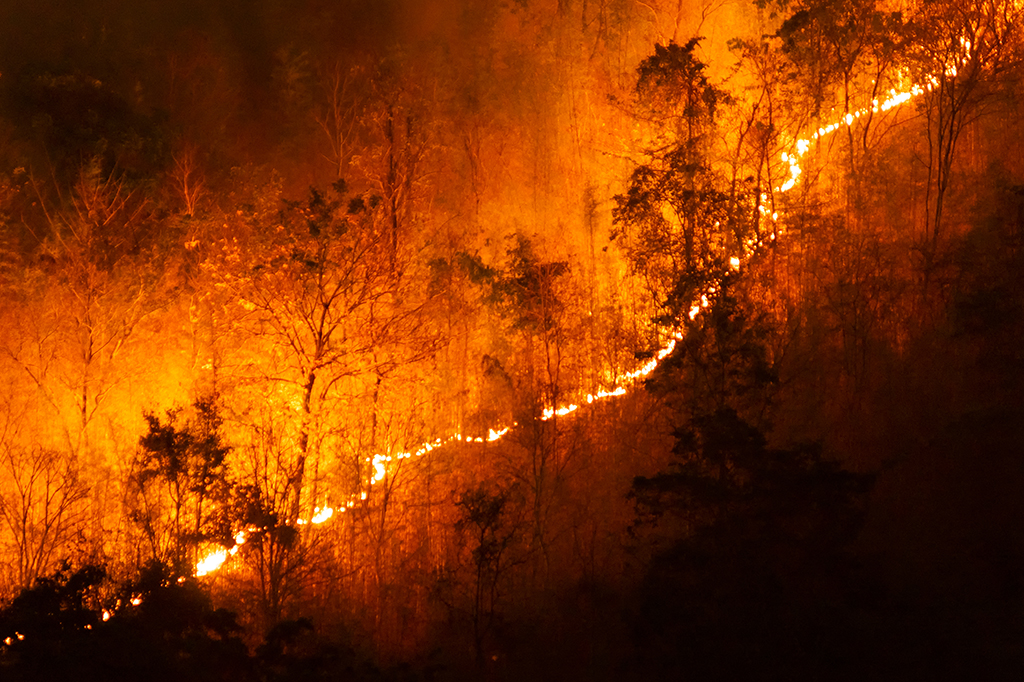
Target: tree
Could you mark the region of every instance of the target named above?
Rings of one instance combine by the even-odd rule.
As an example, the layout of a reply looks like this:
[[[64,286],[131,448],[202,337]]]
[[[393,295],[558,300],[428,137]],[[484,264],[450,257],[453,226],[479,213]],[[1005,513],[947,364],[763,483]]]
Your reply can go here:
[[[851,174],[855,174],[854,154],[858,146],[867,152],[874,118],[881,113],[870,107],[897,85],[898,54],[903,46],[903,15],[899,12],[886,12],[873,0],[845,0],[841,2],[810,1],[785,6],[792,14],[783,22],[776,34],[781,41],[781,50],[795,67],[788,77],[796,94],[801,91],[810,96],[808,116],[813,120],[834,122],[860,109],[867,109],[865,117],[858,124],[861,143],[855,143],[853,126],[847,126]]]
[[[229,505],[232,495],[232,484],[226,459],[229,450],[221,441],[220,431],[221,422],[216,405],[211,398],[195,401],[187,417],[180,409],[168,411],[164,420],[152,414],[147,414],[148,433],[141,437],[133,469],[132,480],[139,505],[131,514],[140,526],[150,546],[152,560],[167,562],[178,570],[190,575],[200,557],[200,551],[212,543],[230,545],[235,531]]]
[[[520,483],[531,508],[533,525],[531,542],[536,550],[539,570],[535,574],[545,581],[549,578],[552,558],[550,550],[552,511],[558,507],[558,499],[573,450],[564,437],[565,430],[555,409],[569,402],[573,389],[581,390],[583,372],[574,362],[583,324],[579,318],[583,311],[568,260],[545,260],[535,242],[519,232],[508,237],[507,262],[503,268],[479,268],[476,274],[488,291],[486,298],[496,315],[500,333],[482,359],[484,377],[480,394],[480,412],[498,421],[487,424],[490,428],[517,423],[518,427],[507,439],[513,446],[504,450],[505,474]]]
[[[326,406],[356,378],[384,370],[388,361],[377,354],[400,326],[402,300],[397,295],[398,278],[393,275],[386,229],[376,222],[378,199],[353,197],[344,211],[340,194],[344,192],[344,183],[337,183],[333,197],[313,190],[306,205],[291,204],[283,225],[259,227],[268,230],[242,260],[239,254],[225,254],[228,260],[245,265],[242,272],[223,271],[221,275],[246,310],[255,340],[263,343],[264,358],[250,354],[237,363],[290,411],[297,414],[294,463],[290,466],[288,514],[294,522],[310,500],[303,499],[308,463],[314,461],[325,430]]]
[[[306,574],[317,568],[310,560],[307,550],[312,538],[302,536],[296,519],[290,517],[291,507],[292,483],[287,474],[291,470],[292,458],[271,416],[264,423],[250,428],[250,442],[240,451],[238,480],[232,501],[233,513],[243,531],[241,557],[254,573],[255,586],[251,591],[258,603],[259,616],[265,626],[271,627],[282,619],[288,606],[301,592]]]
[[[101,158],[93,158],[81,166],[68,203],[47,209],[47,235],[38,246],[38,256],[15,292],[24,309],[15,334],[8,335],[4,348],[55,411],[65,446],[95,465],[90,447],[91,428],[115,387],[127,377],[126,363],[119,362],[127,356],[143,320],[156,308],[150,296],[160,275],[145,241],[146,202],[121,173],[104,174]]]
[[[741,92],[724,113],[722,128],[733,131],[735,150],[731,158],[730,203],[735,214],[731,220],[742,220],[744,215],[753,217],[752,233],[756,239],[768,230],[763,229],[762,220],[775,212],[775,194],[778,152],[781,144],[785,99],[781,91],[783,76],[781,57],[767,35],[758,39],[735,39],[730,42],[730,50],[739,57],[733,79],[741,82]],[[755,199],[753,205],[748,204],[750,197]],[[749,242],[742,245],[746,251]]]
[[[49,573],[59,561],[74,554],[73,543],[79,535],[86,510],[83,503],[88,496],[88,488],[80,477],[77,459],[67,453],[36,446],[25,448],[5,437],[0,443],[0,511],[15,558],[15,585],[22,590],[30,587],[38,577]]]
[[[705,73],[706,65],[694,55],[699,39],[693,39],[685,45],[656,46],[655,54],[644,60],[638,68],[637,117],[651,130],[644,151],[644,161],[633,170],[626,193],[615,197],[614,219],[618,230],[612,236],[620,238],[633,269],[644,279],[656,310],[664,321],[680,319],[721,270],[730,248],[735,253],[742,252],[752,225],[752,212],[736,210],[738,206],[756,204],[749,191],[738,191],[716,170],[713,145],[717,108],[727,100],[725,92],[711,84]]]
[[[342,563],[356,590],[371,595],[366,614],[378,614],[388,595],[390,545],[401,522],[393,517],[403,508],[401,488],[409,483],[402,470],[405,451],[437,434],[442,429],[424,431],[422,384],[417,365],[432,356],[437,343],[429,313],[434,293],[421,283],[414,244],[392,240],[391,215],[378,195],[351,193],[340,180],[326,193],[313,189],[305,202],[266,202],[267,196],[254,192],[252,210],[243,202],[240,214],[232,219],[234,236],[212,244],[205,265],[222,297],[229,324],[225,332],[238,342],[223,345],[221,355],[223,399],[241,425],[240,437],[253,443],[240,451],[239,479],[246,487],[244,505],[255,517],[252,545],[239,548],[252,570],[253,593],[259,595],[263,615],[273,623],[302,597],[316,594],[316,578]],[[336,556],[325,550],[317,531],[306,525],[320,508],[349,505],[334,537],[351,536],[334,547]]]
[[[1008,67],[1020,61],[1019,28],[1021,10],[1014,3],[1003,0],[981,0],[965,3],[952,3],[937,0],[925,3],[912,20],[908,29],[912,42],[912,64],[915,78],[926,90],[921,101],[926,116],[928,143],[924,237],[921,245],[925,293],[927,291],[943,231],[946,206],[945,202],[955,170],[954,163],[960,137],[966,127],[984,113],[984,105],[992,96],[995,83]]]
[[[406,242],[416,206],[414,189],[422,172],[419,167],[427,151],[427,136],[419,129],[423,124],[417,105],[423,101],[410,96],[411,84],[404,81],[402,70],[404,66],[399,58],[393,55],[381,61],[372,80],[376,107],[368,108],[364,115],[370,123],[370,134],[373,141],[367,150],[361,170],[380,200],[385,231],[384,242],[387,248],[389,266],[394,273],[399,264],[400,242]]]
[[[499,606],[503,585],[509,570],[522,559],[514,552],[519,541],[521,501],[514,486],[491,489],[481,486],[465,490],[454,502],[460,514],[455,526],[461,549],[470,551],[466,565],[469,576],[452,576],[443,578],[440,593],[450,608],[468,616],[472,630],[474,654],[478,672],[482,672],[486,663],[485,654],[500,618]],[[466,579],[469,594],[458,595],[459,581]]]
[[[507,252],[509,259],[507,271],[498,273],[491,285],[491,296],[503,317],[507,317],[511,332],[519,332],[525,342],[522,361],[526,368],[530,383],[537,382],[539,398],[537,407],[541,408],[558,404],[562,400],[563,382],[561,378],[565,339],[565,303],[561,285],[563,277],[570,270],[566,261],[544,261],[536,253],[533,243],[521,234],[516,234]],[[535,353],[534,340],[540,343],[539,353]]]
[[[811,446],[782,450],[768,448],[763,435],[727,408],[701,415],[677,428],[672,464],[666,472],[635,479],[630,495],[637,505],[636,535],[648,542],[660,536],[645,574],[638,625],[639,652],[648,674],[723,679],[754,676],[766,670],[800,679],[813,679],[831,668],[831,658],[848,648],[860,581],[849,549],[863,518],[863,500],[873,477],[851,473],[824,459],[819,448]]]
[[[327,151],[320,154],[330,165],[335,181],[343,179],[347,172],[350,160],[354,153],[359,111],[364,104],[364,96],[363,69],[357,66],[345,68],[340,61],[335,61],[330,68],[323,68],[320,77],[323,82],[321,99],[315,116],[317,124],[327,141]]]
[[[201,202],[207,193],[206,178],[202,168],[198,150],[194,144],[185,143],[173,156],[173,167],[169,174],[169,179],[176,198],[180,199],[182,214],[189,217],[195,216]]]

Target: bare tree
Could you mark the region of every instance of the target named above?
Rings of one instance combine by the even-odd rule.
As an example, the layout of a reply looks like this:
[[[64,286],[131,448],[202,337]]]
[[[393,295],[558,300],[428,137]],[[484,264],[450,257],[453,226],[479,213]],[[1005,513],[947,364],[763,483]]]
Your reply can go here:
[[[185,216],[194,216],[200,202],[206,194],[206,184],[205,177],[200,164],[198,149],[194,145],[186,144],[173,157],[173,167],[170,172],[170,177],[175,191],[181,200]]]
[[[423,293],[413,289],[413,280],[401,277],[406,271],[406,258],[400,258],[393,269],[392,252],[383,210],[377,197],[354,196],[343,209],[340,195],[331,198],[314,190],[309,201],[288,211],[286,226],[277,227],[242,259],[244,270],[225,271],[223,281],[246,311],[243,321],[249,352],[236,360],[236,381],[269,391],[274,400],[284,400],[287,411],[296,416],[293,439],[295,457],[288,473],[290,483],[289,520],[302,518],[314,501],[305,491],[308,464],[317,469],[323,439],[341,414],[329,415],[329,408],[370,400],[373,404],[367,417],[373,423],[383,382],[397,368],[429,356],[432,345],[421,330]],[[381,446],[372,437],[367,447]],[[253,355],[257,347],[266,353]]]
[[[19,588],[29,588],[36,578],[51,572],[59,559],[65,558],[78,531],[85,511],[82,501],[86,499],[87,489],[79,477],[76,458],[66,452],[39,447],[22,447],[5,440],[0,445],[0,512],[13,552],[16,581]]]
[[[926,91],[922,104],[927,120],[928,144],[924,243],[922,247],[924,266],[924,286],[926,290],[944,227],[946,199],[955,168],[954,163],[961,134],[967,126],[981,116],[994,91],[993,84],[1011,63],[1018,61],[1020,35],[1018,27],[1023,10],[1008,0],[973,0],[967,3],[938,1],[926,3],[912,25],[916,73]]]
[[[7,334],[2,345],[3,351],[23,371],[58,414],[67,447],[78,454],[89,450],[90,426],[114,387],[125,377],[126,366],[121,361],[146,314],[151,311],[149,295],[155,277],[144,257],[138,255],[140,223],[144,220],[145,202],[118,177],[101,173],[96,162],[81,168],[68,205],[46,213],[51,235],[40,244],[40,254],[34,267],[27,268],[16,294],[21,305],[15,333]]]
[[[335,174],[335,180],[343,179],[354,147],[354,138],[358,128],[360,107],[364,104],[360,95],[362,70],[357,67],[345,69],[340,62],[335,62],[332,68],[326,69],[322,75],[324,99],[316,115],[316,122],[328,142],[327,151],[321,154],[325,160],[331,164]]]

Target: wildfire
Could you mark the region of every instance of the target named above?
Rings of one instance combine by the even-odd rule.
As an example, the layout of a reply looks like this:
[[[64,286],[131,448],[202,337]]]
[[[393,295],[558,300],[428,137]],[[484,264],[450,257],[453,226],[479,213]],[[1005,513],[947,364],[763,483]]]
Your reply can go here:
[[[884,99],[872,101],[870,105],[844,114],[837,120],[818,128],[808,138],[797,138],[793,143],[794,150],[781,152],[781,159],[788,171],[784,182],[774,188],[776,193],[785,193],[794,188],[803,172],[800,161],[810,151],[813,141],[819,141],[845,127],[851,127],[861,118],[871,113],[886,112],[899,107],[939,85],[939,78],[932,75],[924,85],[914,83],[903,89],[892,88]],[[652,373],[674,350],[682,336],[681,332],[673,330],[668,336],[668,342],[650,360],[638,368],[625,374],[609,388],[586,394],[579,403],[546,406],[538,418],[544,421],[576,412],[582,405],[626,395],[628,389]],[[389,463],[425,455],[436,449],[455,442],[472,443],[488,443],[502,440],[517,424],[489,428],[487,436],[465,436],[460,433],[423,443],[414,449],[389,455],[376,454],[366,460],[373,470],[367,482],[372,486],[385,479],[389,471]],[[219,569],[244,543],[248,532],[242,531],[235,535],[235,545],[229,549],[222,548],[212,551],[196,564],[195,575],[202,577]],[[728,263],[731,270],[737,271],[765,245],[776,240],[776,230],[758,238],[750,238],[743,243],[744,254],[730,256]],[[336,510],[328,506],[314,508],[314,514],[308,519],[297,519],[297,525],[322,524],[333,518],[335,511],[343,512],[355,506],[356,498],[353,494],[347,502]],[[686,313],[692,322],[709,306],[719,284],[713,283],[697,297]],[[959,61],[945,68],[945,76],[955,78],[959,67],[966,65],[971,58],[972,43],[961,38],[962,52]],[[768,207],[769,195],[762,193],[757,206],[760,215],[774,224],[778,222],[779,214]],[[358,498],[365,502],[369,493],[362,489]]]
[[[212,552],[199,561],[196,565],[196,573],[197,577],[202,577],[220,568],[225,562],[229,555],[233,555],[237,551],[237,547],[232,547],[230,551],[222,548]]]
[[[212,551],[197,563],[196,568],[196,577],[202,577],[220,568],[230,556],[234,556],[246,541],[249,534],[260,529],[250,527],[246,530],[238,531],[233,538],[235,543],[230,549],[222,548]]]
[[[795,186],[802,172],[799,161],[810,149],[812,140],[819,140],[828,136],[844,127],[851,127],[858,119],[871,113],[885,112],[898,107],[925,93],[931,91],[940,84],[939,77],[934,75],[929,77],[923,85],[914,83],[902,89],[892,88],[884,100],[874,99],[870,105],[845,114],[838,120],[819,128],[811,134],[810,138],[802,138],[795,140],[795,152],[782,152],[781,160],[788,165],[788,175],[786,180],[775,188],[775,192],[787,192]],[[946,77],[953,78],[957,76],[959,67],[966,66],[972,57],[972,42],[965,38],[961,38],[961,54],[959,59],[945,68],[944,73]]]
[[[21,633],[16,632],[14,637],[9,636],[3,639],[3,643],[7,646],[11,646],[15,638],[20,641],[22,641],[25,639],[25,635]]]

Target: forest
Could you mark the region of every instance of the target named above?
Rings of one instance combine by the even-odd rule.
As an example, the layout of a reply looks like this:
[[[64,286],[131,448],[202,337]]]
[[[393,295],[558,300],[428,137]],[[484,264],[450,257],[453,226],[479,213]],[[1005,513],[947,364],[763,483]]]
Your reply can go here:
[[[0,3],[0,625],[0,680],[194,680],[1020,680],[1024,670],[1024,7],[1018,0],[43,0]]]

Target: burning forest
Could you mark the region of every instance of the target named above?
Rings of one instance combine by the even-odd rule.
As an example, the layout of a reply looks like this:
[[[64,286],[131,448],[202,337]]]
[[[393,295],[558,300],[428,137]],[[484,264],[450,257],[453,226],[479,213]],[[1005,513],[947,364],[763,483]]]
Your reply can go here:
[[[1024,101],[1024,6],[1014,0],[893,2],[882,0],[508,0],[99,1],[0,7],[0,542],[0,677],[6,680],[457,680],[1018,679],[1024,672],[1024,275]]]

